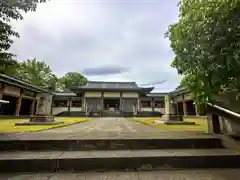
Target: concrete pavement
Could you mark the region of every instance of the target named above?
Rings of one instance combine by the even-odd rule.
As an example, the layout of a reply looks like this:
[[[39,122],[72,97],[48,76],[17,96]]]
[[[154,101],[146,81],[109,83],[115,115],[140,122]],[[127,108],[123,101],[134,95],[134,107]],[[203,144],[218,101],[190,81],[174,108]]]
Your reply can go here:
[[[105,118],[95,118],[86,122],[81,123],[60,128],[52,129],[40,132],[19,134],[14,136],[10,136],[6,137],[6,135],[0,136],[0,140],[7,139],[39,139],[37,140],[44,139],[103,139],[132,139],[145,138],[149,139],[174,138],[178,137],[178,138],[192,137],[197,138],[199,135],[200,139],[204,137],[209,138],[209,136],[202,132],[170,132],[165,130],[161,130],[157,128],[141,124],[141,123],[131,120],[127,120],[126,118],[116,117],[117,118],[112,117],[108,118],[104,117]]]

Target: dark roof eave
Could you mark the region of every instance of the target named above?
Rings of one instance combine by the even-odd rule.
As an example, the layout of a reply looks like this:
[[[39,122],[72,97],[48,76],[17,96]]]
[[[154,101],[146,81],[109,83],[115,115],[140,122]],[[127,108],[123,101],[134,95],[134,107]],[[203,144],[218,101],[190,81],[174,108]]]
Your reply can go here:
[[[50,91],[43,89],[33,85],[27,83],[22,81],[6,75],[4,74],[0,74],[0,81],[19,87],[23,88],[36,92],[43,92],[47,93],[52,94]]]
[[[179,95],[184,94],[192,91],[188,90],[190,89],[185,88],[183,89],[178,90],[178,89],[171,92],[170,93],[170,94],[175,95]]]

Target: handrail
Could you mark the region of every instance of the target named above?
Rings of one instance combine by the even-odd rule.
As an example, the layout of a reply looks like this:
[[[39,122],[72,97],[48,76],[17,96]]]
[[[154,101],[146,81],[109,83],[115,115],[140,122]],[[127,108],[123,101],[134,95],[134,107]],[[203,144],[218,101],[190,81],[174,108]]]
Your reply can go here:
[[[227,114],[231,116],[235,116],[234,117],[239,119],[240,121],[240,114],[234,112],[228,109],[221,107],[217,105],[214,105],[210,103],[207,103],[207,105],[215,109]]]
[[[235,121],[236,124],[235,125],[239,126],[240,122],[240,114],[234,112],[228,109],[221,107],[217,105],[214,105],[210,103],[207,103],[208,108],[207,109],[207,116],[209,121],[209,125],[210,131],[216,134],[224,134],[224,135],[229,137],[229,133],[231,134],[233,132],[229,132],[226,124],[221,121],[223,123],[220,123],[220,118],[225,121],[225,120],[230,122],[231,125],[231,121]]]

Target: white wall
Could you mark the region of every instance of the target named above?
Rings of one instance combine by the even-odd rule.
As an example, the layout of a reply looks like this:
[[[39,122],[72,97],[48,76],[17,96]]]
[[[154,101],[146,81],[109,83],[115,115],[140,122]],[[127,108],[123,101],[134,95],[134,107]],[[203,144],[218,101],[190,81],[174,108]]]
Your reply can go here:
[[[20,96],[20,90],[22,89],[13,86],[7,85],[5,85],[4,92],[5,93],[10,95],[17,96],[17,97]]]
[[[68,107],[52,107],[52,114],[55,115],[56,115],[62,112],[67,111],[68,111]],[[70,112],[81,111],[82,111],[82,108],[80,107],[71,107],[70,110]]]
[[[134,92],[123,92],[122,95],[122,97],[129,98],[138,98],[138,93]]]
[[[62,112],[67,111],[68,111],[68,107],[52,107],[52,114],[55,115],[56,115]]]
[[[71,112],[78,111],[82,111],[82,108],[80,107],[71,107],[70,110]]]
[[[120,98],[120,92],[104,92],[104,97],[115,97]]]
[[[154,111],[157,112],[161,112],[163,115],[165,112],[165,108],[154,108]]]
[[[101,97],[101,92],[85,92],[85,97]]]
[[[165,110],[165,108],[154,108],[154,112],[160,112],[164,114]],[[141,108],[140,111],[145,111],[152,112],[152,108],[150,107],[146,108]]]
[[[141,111],[148,111],[152,112],[152,108],[150,107],[146,107],[148,108],[140,108]]]

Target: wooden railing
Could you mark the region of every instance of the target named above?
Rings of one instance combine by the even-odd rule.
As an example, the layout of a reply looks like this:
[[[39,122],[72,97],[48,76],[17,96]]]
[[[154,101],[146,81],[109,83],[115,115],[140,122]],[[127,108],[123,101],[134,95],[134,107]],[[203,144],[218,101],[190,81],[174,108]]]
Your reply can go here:
[[[223,134],[227,136],[235,135],[239,135],[238,132],[240,132],[240,118],[240,114],[234,112],[225,108],[221,107],[217,105],[214,105],[210,103],[208,103],[207,106],[207,115],[209,126],[209,131],[215,134]],[[229,132],[229,126],[231,130]]]

